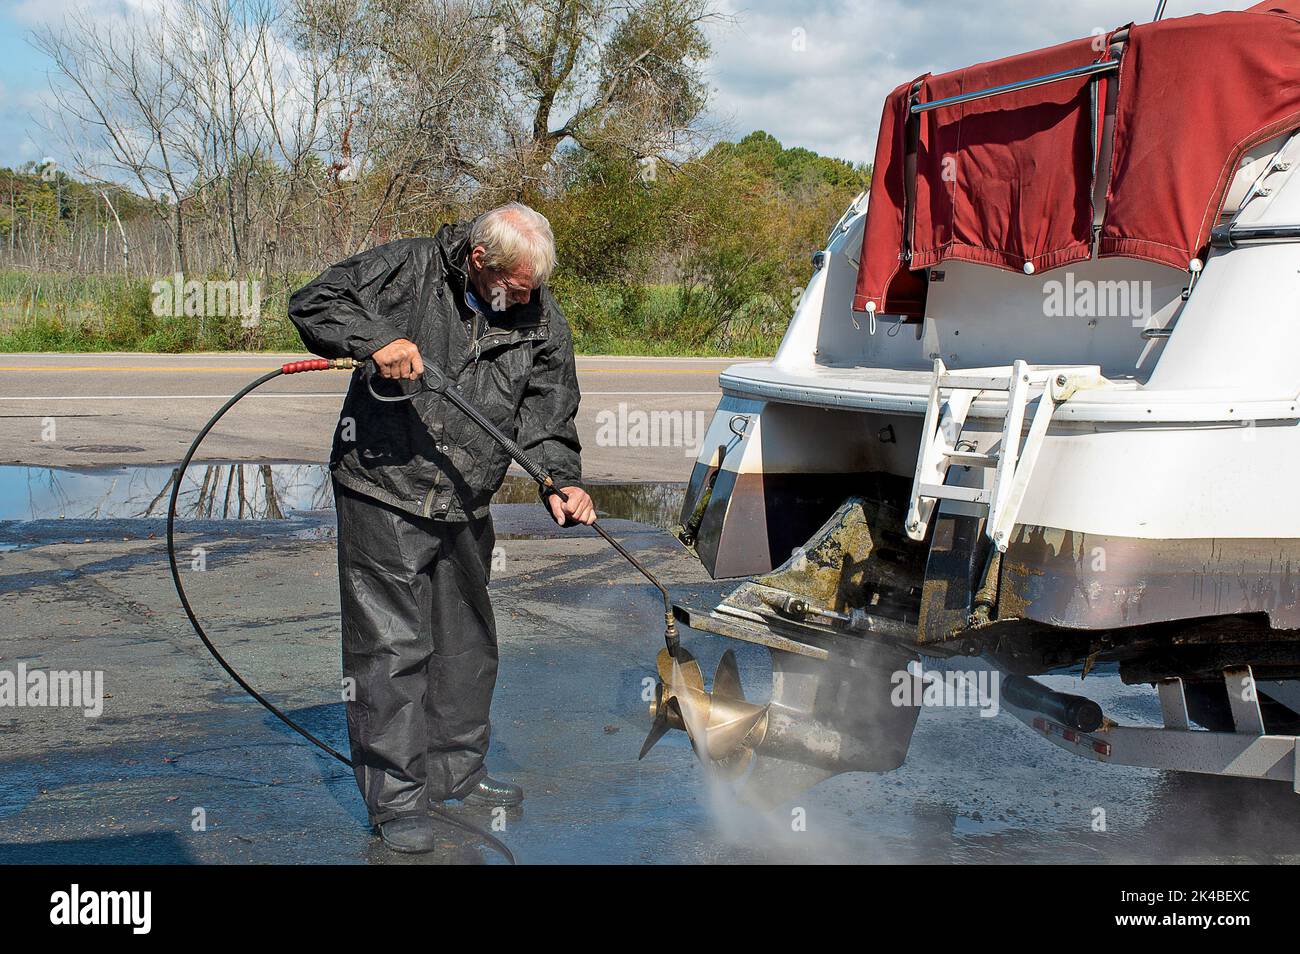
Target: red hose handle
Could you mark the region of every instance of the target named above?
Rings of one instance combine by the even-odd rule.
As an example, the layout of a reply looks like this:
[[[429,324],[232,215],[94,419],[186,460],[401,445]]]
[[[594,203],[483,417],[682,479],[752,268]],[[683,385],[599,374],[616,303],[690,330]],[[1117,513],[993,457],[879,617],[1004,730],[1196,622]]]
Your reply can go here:
[[[352,358],[345,358],[331,359],[315,358],[286,363],[280,369],[283,374],[293,374],[311,371],[328,370],[351,370],[359,364]]]

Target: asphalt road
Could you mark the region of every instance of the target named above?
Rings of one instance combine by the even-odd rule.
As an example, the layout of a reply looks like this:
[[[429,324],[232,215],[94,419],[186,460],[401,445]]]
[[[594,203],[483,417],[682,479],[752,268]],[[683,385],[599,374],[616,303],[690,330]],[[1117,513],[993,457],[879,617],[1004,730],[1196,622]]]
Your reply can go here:
[[[199,426],[237,389],[260,374],[300,355],[222,353],[193,355],[115,354],[0,354],[0,462],[61,468],[176,463]],[[688,478],[697,447],[720,396],[716,375],[736,359],[585,357],[577,359],[583,397],[578,420],[587,479],[679,481]],[[341,372],[319,372],[276,379],[242,402],[205,442],[202,457],[211,460],[324,461],[349,375]],[[653,430],[635,426],[662,411],[671,415],[661,418],[659,446],[650,446]]]
[[[468,809],[473,821],[496,828],[522,862],[861,862],[986,863],[1295,862],[1300,856],[1300,807],[1291,786],[1096,765],[1051,746],[1005,712],[987,719],[975,708],[928,708],[921,714],[906,764],[891,773],[838,775],[765,815],[748,808],[726,787],[710,783],[681,732],[672,732],[641,762],[636,756],[648,726],[644,688],[663,635],[656,593],[590,531],[557,529],[531,503],[494,507],[500,551],[491,583],[502,652],[489,767],[526,786],[525,809],[502,818]],[[103,673],[102,712],[89,717],[78,707],[0,708],[0,863],[283,862],[432,864],[499,860],[452,830],[436,854],[413,859],[387,854],[370,834],[354,781],[345,768],[317,752],[245,697],[205,653],[178,610],[161,547],[161,520],[0,522],[0,669],[95,670]],[[338,657],[337,578],[328,514],[313,520],[185,522],[181,549],[205,548],[206,570],[184,569],[191,598],[216,642],[251,683],[332,746],[347,746]],[[730,584],[708,581],[698,563],[665,532],[612,519],[607,526],[662,576],[679,602],[710,607]],[[762,703],[772,687],[764,649],[688,632],[684,641],[710,676],[727,645],[737,648],[746,697]],[[1086,691],[1126,723],[1159,719],[1155,693],[1102,673],[1059,688]]]
[[[102,672],[102,712],[90,717],[75,707],[0,707],[0,862],[345,862],[410,864],[493,861],[478,844],[450,833],[440,852],[413,861],[377,848],[348,771],[308,747],[239,692],[197,643],[171,590],[156,499],[168,473],[155,465],[106,476],[82,467],[174,463],[204,419],[238,386],[284,358],[270,356],[0,356],[0,426],[7,472],[0,497],[11,516],[0,521],[0,668]],[[1054,748],[1005,713],[989,719],[970,708],[929,708],[921,714],[907,762],[893,773],[839,775],[762,816],[707,779],[682,733],[672,733],[642,762],[636,756],[648,723],[644,693],[662,637],[662,614],[654,590],[588,529],[557,529],[524,492],[494,506],[500,551],[491,582],[502,648],[490,768],[525,785],[529,800],[497,830],[524,862],[902,861],[935,863],[1296,862],[1300,857],[1300,801],[1289,786],[1096,765]],[[202,547],[206,566],[185,571],[191,598],[214,638],[249,681],[336,748],[346,744],[338,655],[337,580],[331,513],[293,511],[326,504],[321,468],[288,468],[281,491],[289,519],[183,520],[179,547],[185,560]],[[601,414],[678,410],[709,417],[717,400],[716,375],[726,360],[581,359],[582,425],[589,478],[642,481],[636,491],[609,484],[606,525],[668,582],[678,603],[710,608],[735,582],[709,580],[699,563],[662,529],[678,510],[665,482],[685,479],[692,463],[690,448],[597,440]],[[321,461],[347,377],[323,373],[278,381],[212,437],[208,458]],[[1155,693],[1101,672],[1057,687],[1090,695],[1121,720],[1144,725],[1160,718]],[[765,649],[737,644],[747,697],[764,702],[772,682]],[[727,642],[688,632],[685,642],[711,674]],[[222,476],[228,502],[234,467],[207,468]]]

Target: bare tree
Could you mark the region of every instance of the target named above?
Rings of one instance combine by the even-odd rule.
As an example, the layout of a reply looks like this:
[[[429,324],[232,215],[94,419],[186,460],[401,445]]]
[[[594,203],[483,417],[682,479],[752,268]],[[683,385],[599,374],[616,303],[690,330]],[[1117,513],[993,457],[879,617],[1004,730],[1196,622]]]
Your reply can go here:
[[[690,156],[700,131],[707,90],[699,67],[708,50],[704,27],[717,17],[706,0],[617,0],[611,7],[592,0],[173,0],[119,16],[74,9],[61,24],[38,31],[34,44],[50,58],[57,127],[80,175],[98,183],[128,182],[144,196],[165,232],[130,234],[134,268],[158,267],[156,248],[165,234],[172,268],[267,273],[344,255],[389,238],[427,231],[439,222],[501,199],[551,194],[563,186],[561,147],[615,154],[621,159]],[[107,257],[107,219],[90,223]],[[84,257],[91,232],[83,227],[76,256]],[[133,222],[117,229],[125,248]]]
[[[332,50],[341,77],[330,116],[332,153],[328,170],[340,224],[347,228],[345,244],[355,249],[379,237],[426,224],[424,220],[462,204],[490,157],[497,80],[490,0],[302,0],[303,45]]]
[[[703,28],[724,18],[705,0],[640,0],[611,4],[590,0],[503,0],[497,15],[502,54],[510,68],[507,92],[530,116],[528,135],[515,160],[528,171],[550,164],[561,143],[571,139],[586,149],[614,149],[639,158],[686,150],[708,97],[700,65],[710,49]]]
[[[60,82],[52,82],[52,91],[60,109],[54,120],[80,174],[102,182],[125,174],[153,202],[171,229],[176,267],[184,270],[187,264],[183,212],[180,199],[197,172],[189,151],[181,147],[174,133],[184,110],[184,85],[171,51],[173,37],[147,20],[99,20],[83,8],[71,11],[62,24],[37,30],[33,36],[34,46],[49,57]]]
[[[57,125],[81,175],[96,181],[128,178],[151,200],[172,231],[173,266],[185,272],[191,263],[187,227],[192,222],[217,251],[217,259],[230,272],[265,266],[294,201],[308,201],[311,190],[303,188],[312,155],[326,147],[324,119],[334,92],[328,75],[333,64],[295,46],[295,21],[273,0],[180,0],[154,11],[106,19],[77,8],[59,25],[37,31],[33,42],[54,64],[53,93],[60,107]]]

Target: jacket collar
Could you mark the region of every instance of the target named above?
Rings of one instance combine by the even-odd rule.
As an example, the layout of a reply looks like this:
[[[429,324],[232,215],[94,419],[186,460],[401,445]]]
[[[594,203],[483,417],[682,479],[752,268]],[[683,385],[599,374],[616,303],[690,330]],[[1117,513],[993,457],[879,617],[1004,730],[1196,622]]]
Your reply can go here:
[[[462,292],[468,280],[466,265],[468,260],[470,231],[475,220],[452,224],[443,224],[434,237],[442,256],[446,274],[458,292]]]
[[[469,282],[467,268],[470,249],[470,236],[471,230],[478,217],[467,221],[453,224],[444,224],[435,235],[443,260],[447,278],[459,300],[463,300],[464,291]],[[541,303],[540,289],[534,291],[530,300],[526,305],[512,306],[502,314],[494,313],[488,316],[490,323],[507,325],[522,321],[545,321]]]

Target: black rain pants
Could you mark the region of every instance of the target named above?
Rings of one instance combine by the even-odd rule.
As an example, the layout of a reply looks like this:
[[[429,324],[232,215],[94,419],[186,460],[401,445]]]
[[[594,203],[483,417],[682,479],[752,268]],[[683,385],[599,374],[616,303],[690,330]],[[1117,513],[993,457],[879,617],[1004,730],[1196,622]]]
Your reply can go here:
[[[487,589],[495,537],[491,517],[458,522],[423,519],[334,483],[338,522],[338,553],[342,624],[342,655],[348,729],[356,779],[374,825],[399,816],[426,812],[428,802],[464,797],[483,776],[490,735],[489,714],[498,665],[495,623]]]

